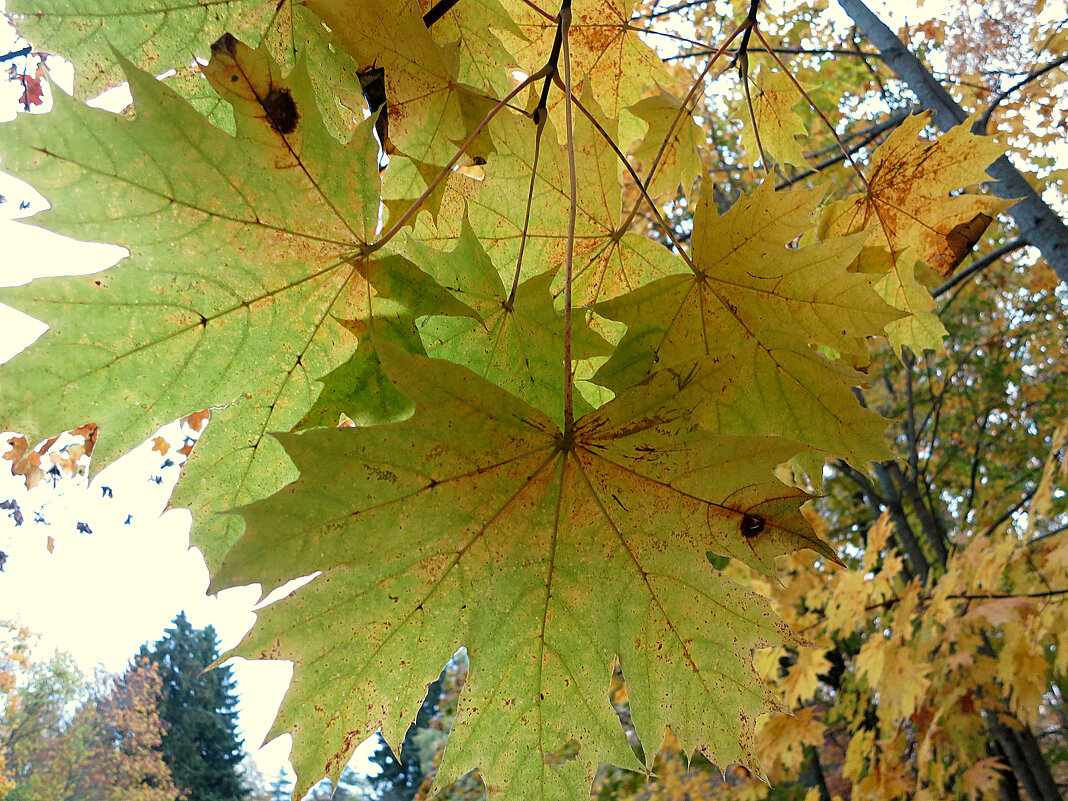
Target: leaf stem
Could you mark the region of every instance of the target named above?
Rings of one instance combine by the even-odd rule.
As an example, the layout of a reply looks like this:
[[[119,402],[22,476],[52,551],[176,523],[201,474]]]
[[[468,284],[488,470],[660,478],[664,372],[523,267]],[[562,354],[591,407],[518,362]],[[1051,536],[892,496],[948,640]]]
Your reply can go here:
[[[771,167],[761,141],[759,129],[755,117],[755,110],[752,103],[750,91],[750,78],[748,70],[748,55],[746,50],[740,48],[737,54],[739,76],[741,81],[760,160],[764,169],[765,175],[771,175]]]
[[[543,77],[546,70],[544,68],[536,73],[527,77],[493,107],[458,149],[456,153],[425,190],[393,225],[376,241],[367,245],[365,249],[365,254],[373,253],[389,242],[420,209],[439,184],[451,173],[452,169],[461,157],[494,117],[516,96],[526,87]]]
[[[558,36],[561,42],[564,66],[565,112],[565,121],[569,174],[569,214],[565,266],[564,307],[564,363],[565,373],[564,396],[564,447],[569,450],[574,440],[574,430],[575,426],[573,397],[572,336],[572,285],[575,235],[577,215],[577,171],[576,167],[573,122],[571,67],[568,40],[568,34],[571,21],[571,0],[563,0],[559,17]]]
[[[512,310],[519,284],[525,248],[527,241],[534,188],[540,156],[540,148],[545,122],[547,118],[546,114],[535,115],[536,133],[534,154],[528,191],[525,215],[516,266],[509,295],[505,305],[508,310]]]

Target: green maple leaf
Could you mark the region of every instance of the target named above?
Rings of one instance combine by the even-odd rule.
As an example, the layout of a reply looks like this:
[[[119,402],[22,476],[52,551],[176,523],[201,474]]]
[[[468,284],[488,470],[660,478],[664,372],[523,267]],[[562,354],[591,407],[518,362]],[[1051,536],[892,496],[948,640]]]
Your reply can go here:
[[[104,430],[94,456],[99,466],[137,445],[161,424],[199,409],[213,407],[212,424],[187,465],[175,499],[197,510],[195,541],[214,565],[237,534],[237,520],[210,514],[270,493],[296,475],[266,430],[288,430],[300,421],[320,390],[318,379],[347,361],[356,339],[336,321],[365,316],[373,293],[366,276],[375,274],[388,285],[382,266],[365,256],[378,224],[378,151],[368,122],[356,131],[349,146],[340,145],[321,124],[307,72],[298,71],[284,81],[270,58],[227,37],[219,42],[206,72],[216,89],[235,107],[236,137],[218,130],[150,75],[125,65],[138,112],[133,121],[79,104],[58,93],[53,114],[3,127],[5,166],[30,175],[56,207],[40,216],[43,226],[78,239],[116,242],[130,249],[130,259],[101,274],[37,282],[4,292],[5,300],[52,326],[36,345],[7,364],[0,399],[9,429],[41,432],[71,429],[91,419]]]
[[[771,433],[823,451],[846,456],[859,465],[884,454],[882,419],[860,407],[850,388],[864,382],[860,374],[821,355],[815,345],[862,357],[868,355],[864,336],[875,335],[899,315],[874,293],[874,277],[847,272],[866,235],[793,249],[786,246],[809,228],[823,192],[816,190],[775,193],[772,182],[766,182],[720,217],[708,195],[699,202],[694,218],[693,261],[695,270],[664,277],[595,307],[596,313],[627,324],[627,334],[593,380],[617,392],[655,371],[695,361],[721,372],[729,363],[754,406],[741,416],[727,416],[716,405],[710,408],[705,422],[721,433]]]
[[[565,261],[568,247],[568,212],[566,188],[568,184],[568,155],[566,146],[558,143],[555,128],[549,120],[539,145],[535,140],[535,125],[528,119],[499,115],[489,127],[496,150],[485,165],[486,179],[477,182],[461,176],[449,182],[436,223],[423,218],[415,229],[418,239],[447,251],[460,235],[460,221],[466,217],[486,252],[490,255],[506,285],[512,284],[518,267],[522,281],[556,268]],[[574,243],[573,299],[576,306],[610,298],[677,270],[683,263],[678,255],[645,237],[619,228],[623,221],[621,181],[622,165],[604,137],[584,115],[575,115],[573,142],[577,160],[582,166],[578,176],[577,220]],[[609,137],[615,134],[615,125],[602,117],[593,100],[584,95],[583,100]],[[529,208],[521,200],[530,193]],[[531,192],[530,174],[536,172]],[[554,292],[560,292],[559,276]]]
[[[571,444],[547,416],[462,367],[381,346],[391,379],[416,407],[407,421],[368,428],[322,429],[280,437],[302,476],[276,495],[240,511],[248,526],[215,579],[215,586],[256,582],[273,586],[299,575],[323,571],[313,584],[262,613],[264,621],[236,651],[242,656],[294,660],[294,682],[272,733],[294,733],[293,763],[302,779],[298,794],[325,772],[336,777],[358,743],[379,728],[396,747],[431,682],[459,646],[467,647],[471,668],[436,787],[478,767],[491,797],[574,798],[586,793],[599,761],[637,767],[608,699],[611,670],[618,661],[626,677],[634,724],[651,760],[669,728],[688,752],[696,748],[721,765],[735,760],[755,768],[751,754],[754,718],[778,706],[758,679],[750,660],[751,648],[795,640],[763,599],[725,579],[704,557],[710,549],[770,573],[776,556],[807,546],[834,558],[797,513],[804,494],[778,483],[770,470],[793,452],[793,444],[770,438],[711,435],[694,424],[686,375],[663,371],[577,422]]]
[[[539,274],[516,286],[514,295],[503,283],[498,272],[466,221],[454,250],[446,255],[414,241],[407,247],[407,256],[479,314],[479,319],[434,315],[419,322],[419,331],[428,354],[464,365],[552,417],[558,425],[563,425],[565,375],[561,358],[564,342],[564,318],[555,307],[550,287],[555,277],[554,271]],[[612,352],[607,342],[579,322],[572,330],[572,354],[575,361]],[[577,413],[591,410],[580,398]]]

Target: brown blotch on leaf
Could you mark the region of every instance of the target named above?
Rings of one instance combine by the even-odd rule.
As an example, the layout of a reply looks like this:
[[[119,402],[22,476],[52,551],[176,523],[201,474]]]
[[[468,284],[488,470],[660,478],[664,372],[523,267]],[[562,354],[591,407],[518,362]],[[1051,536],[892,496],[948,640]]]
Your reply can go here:
[[[740,530],[743,536],[747,539],[751,539],[757,536],[764,530],[766,522],[764,518],[755,515],[745,514],[742,519],[740,526]]]
[[[233,57],[236,53],[238,41],[232,34],[227,32],[222,34],[211,46],[212,53],[223,52]]]
[[[958,224],[946,234],[946,244],[944,252],[937,257],[933,266],[943,278],[950,276],[963,260],[972,250],[993,219],[990,215],[979,213],[968,222]]]
[[[283,135],[291,134],[296,128],[300,118],[296,105],[289,90],[285,88],[272,88],[262,101],[262,105],[266,113],[268,121],[277,132]]]

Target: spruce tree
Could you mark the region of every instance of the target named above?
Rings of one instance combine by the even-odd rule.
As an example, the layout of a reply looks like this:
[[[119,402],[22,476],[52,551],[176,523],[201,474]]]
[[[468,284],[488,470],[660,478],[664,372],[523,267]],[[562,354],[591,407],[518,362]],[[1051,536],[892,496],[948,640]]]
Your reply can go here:
[[[239,768],[243,756],[242,743],[236,733],[236,698],[233,679],[229,666],[204,671],[219,655],[214,628],[194,629],[182,612],[176,617],[173,625],[153,647],[142,646],[141,655],[156,663],[163,682],[159,713],[168,726],[161,747],[164,759],[170,768],[174,782],[184,793],[185,801],[239,801],[248,795]]]

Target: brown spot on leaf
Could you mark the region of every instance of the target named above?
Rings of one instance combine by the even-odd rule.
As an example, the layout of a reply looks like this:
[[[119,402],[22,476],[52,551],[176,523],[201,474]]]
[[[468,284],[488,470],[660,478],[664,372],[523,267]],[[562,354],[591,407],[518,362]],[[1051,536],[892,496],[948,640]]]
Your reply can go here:
[[[757,536],[764,530],[766,521],[762,517],[755,515],[745,514],[742,519],[740,526],[740,530],[743,536],[747,539],[751,539]]]
[[[275,87],[271,89],[263,100],[262,105],[267,115],[268,120],[273,128],[280,134],[285,135],[291,134],[296,128],[300,118],[296,105],[288,88]]]

